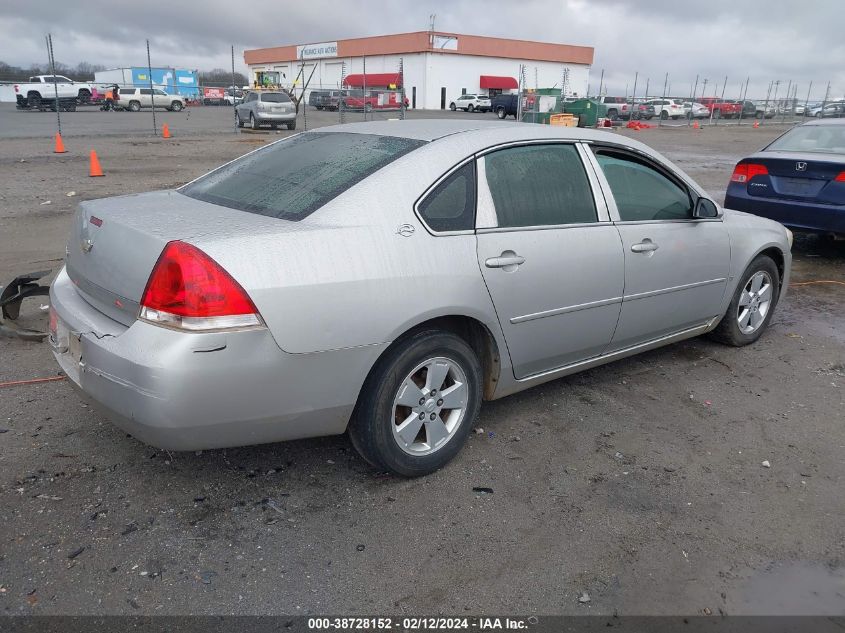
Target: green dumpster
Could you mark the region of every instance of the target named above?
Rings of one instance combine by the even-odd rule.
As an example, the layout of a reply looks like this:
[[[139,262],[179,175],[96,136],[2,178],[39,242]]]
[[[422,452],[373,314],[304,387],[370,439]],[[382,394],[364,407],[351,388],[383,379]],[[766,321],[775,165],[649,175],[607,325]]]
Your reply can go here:
[[[578,117],[578,127],[594,127],[597,123],[598,118],[606,117],[607,112],[606,105],[600,103],[596,100],[590,99],[581,99],[571,102],[567,102],[563,104],[563,112],[572,114]]]

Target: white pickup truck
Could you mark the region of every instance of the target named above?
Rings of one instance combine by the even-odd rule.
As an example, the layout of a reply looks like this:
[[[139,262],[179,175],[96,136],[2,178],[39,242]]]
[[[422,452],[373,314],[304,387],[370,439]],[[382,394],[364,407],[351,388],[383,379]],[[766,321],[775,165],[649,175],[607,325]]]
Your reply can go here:
[[[56,93],[58,92],[59,103],[63,109],[70,109],[71,103],[74,107],[78,103],[86,103],[90,100],[92,93],[91,84],[83,82],[75,82],[63,76],[55,75],[40,75],[29,78],[28,83],[14,85],[14,89],[18,108],[34,108],[43,109],[47,107],[55,109]]]

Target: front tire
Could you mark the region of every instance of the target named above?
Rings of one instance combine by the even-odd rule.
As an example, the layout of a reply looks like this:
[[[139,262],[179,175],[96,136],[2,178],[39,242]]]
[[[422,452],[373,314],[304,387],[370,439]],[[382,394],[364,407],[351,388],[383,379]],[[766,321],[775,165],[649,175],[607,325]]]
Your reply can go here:
[[[457,108],[455,103],[451,103],[449,107],[450,107],[450,110],[454,112]]]
[[[240,116],[239,112],[236,111],[236,120],[237,126],[238,128],[242,128],[244,127],[244,123]]]
[[[250,113],[249,120],[250,128],[254,130],[258,130],[260,128],[260,124],[256,118],[254,117],[253,113]]]
[[[717,327],[711,332],[711,337],[722,343],[738,347],[753,343],[759,338],[768,326],[779,298],[780,276],[775,262],[769,256],[761,255],[754,259],[744,273],[725,314]]]
[[[478,414],[481,398],[482,369],[476,355],[463,339],[447,331],[425,329],[395,344],[377,364],[365,382],[348,431],[353,445],[363,458],[375,466],[405,477],[416,477],[432,473],[446,464],[460,451]]]
[[[502,120],[506,118],[507,114],[505,110],[505,108],[500,106],[496,110],[497,117]]]

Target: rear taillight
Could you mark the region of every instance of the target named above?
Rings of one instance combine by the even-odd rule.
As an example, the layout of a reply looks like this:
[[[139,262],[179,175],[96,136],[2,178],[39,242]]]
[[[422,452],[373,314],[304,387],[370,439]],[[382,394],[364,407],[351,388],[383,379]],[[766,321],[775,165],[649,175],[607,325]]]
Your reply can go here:
[[[845,171],[843,171],[838,174],[834,180],[836,182],[845,182]]]
[[[14,91],[15,93],[19,93],[19,85],[15,84],[14,87]]]
[[[214,260],[198,248],[181,241],[174,241],[167,244],[152,271],[141,300],[140,318],[158,325],[194,331],[252,327],[263,325],[257,309],[244,289]]]
[[[768,170],[765,165],[750,163],[738,163],[731,177],[732,182],[744,183],[749,181],[754,177],[760,175],[768,175]]]

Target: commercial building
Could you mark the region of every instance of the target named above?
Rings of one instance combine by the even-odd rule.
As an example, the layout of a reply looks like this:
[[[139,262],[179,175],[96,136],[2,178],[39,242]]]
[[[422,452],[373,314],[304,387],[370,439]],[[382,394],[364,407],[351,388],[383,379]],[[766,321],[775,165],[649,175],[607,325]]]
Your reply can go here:
[[[520,65],[525,65],[525,87],[560,87],[567,69],[568,92],[582,96],[586,94],[594,51],[593,47],[517,40],[429,31],[248,50],[244,51],[244,59],[249,68],[251,85],[300,86],[310,78],[309,89],[371,88],[376,89],[396,89],[403,86],[411,108],[444,109],[458,96],[464,93],[492,94],[518,89]]]

